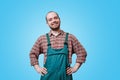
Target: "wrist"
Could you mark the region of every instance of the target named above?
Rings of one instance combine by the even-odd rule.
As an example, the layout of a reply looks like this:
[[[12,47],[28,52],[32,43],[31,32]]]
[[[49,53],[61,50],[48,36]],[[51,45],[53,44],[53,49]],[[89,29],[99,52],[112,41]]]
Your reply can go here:
[[[38,65],[34,65],[35,70],[36,69],[39,69],[41,67]]]
[[[74,71],[77,71],[79,69],[77,68],[79,67],[75,66],[73,67]]]
[[[80,68],[81,64],[82,63],[76,63],[73,68],[76,72],[79,68]]]

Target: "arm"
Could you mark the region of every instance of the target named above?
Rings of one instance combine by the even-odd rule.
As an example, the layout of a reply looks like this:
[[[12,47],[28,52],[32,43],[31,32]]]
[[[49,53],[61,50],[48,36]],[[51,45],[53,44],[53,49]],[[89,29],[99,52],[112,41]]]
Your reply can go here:
[[[31,66],[38,65],[39,65],[38,59],[42,49],[41,48],[40,44],[41,42],[41,38],[38,38],[36,42],[34,44],[30,52],[30,58]]]
[[[67,70],[67,74],[69,74],[69,75],[76,72],[80,67],[82,64],[83,63],[85,62],[87,54],[85,50],[81,44],[80,43],[75,36],[71,35],[70,34],[72,42],[73,52],[74,53],[77,55],[76,63],[73,67],[69,68],[68,66]]]
[[[41,46],[42,38],[41,36],[39,39],[38,37],[38,39],[33,46],[30,53],[30,61],[32,66],[34,66],[34,69],[39,73],[42,75],[46,74],[47,73],[46,68],[44,68],[40,67],[38,60],[40,53],[44,52],[43,51]]]

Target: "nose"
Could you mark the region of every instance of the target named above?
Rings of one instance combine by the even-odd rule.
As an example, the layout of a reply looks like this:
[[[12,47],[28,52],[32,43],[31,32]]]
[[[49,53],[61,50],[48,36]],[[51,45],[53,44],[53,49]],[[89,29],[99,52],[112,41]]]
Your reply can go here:
[[[52,23],[56,23],[56,21],[57,20],[53,19]]]

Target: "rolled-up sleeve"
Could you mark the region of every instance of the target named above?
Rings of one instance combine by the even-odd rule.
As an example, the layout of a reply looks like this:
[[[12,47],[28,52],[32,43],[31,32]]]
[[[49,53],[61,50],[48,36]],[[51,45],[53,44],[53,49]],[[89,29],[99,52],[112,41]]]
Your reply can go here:
[[[42,51],[41,46],[41,38],[39,37],[33,46],[30,52],[29,57],[30,55],[30,60],[31,66],[33,66],[39,64],[38,59],[39,55]]]
[[[73,35],[72,36],[72,42],[73,50],[72,48],[74,54],[75,53],[77,56],[76,63],[84,63],[86,60],[87,53],[85,49],[80,43],[77,38]]]

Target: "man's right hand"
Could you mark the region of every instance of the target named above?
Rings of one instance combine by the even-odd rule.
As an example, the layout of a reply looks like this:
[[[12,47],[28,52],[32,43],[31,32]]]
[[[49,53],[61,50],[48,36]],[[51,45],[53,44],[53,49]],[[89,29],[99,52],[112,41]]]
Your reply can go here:
[[[47,74],[47,69],[45,67],[41,68],[43,67],[39,67],[39,65],[34,65],[35,70],[43,76],[46,74]]]

